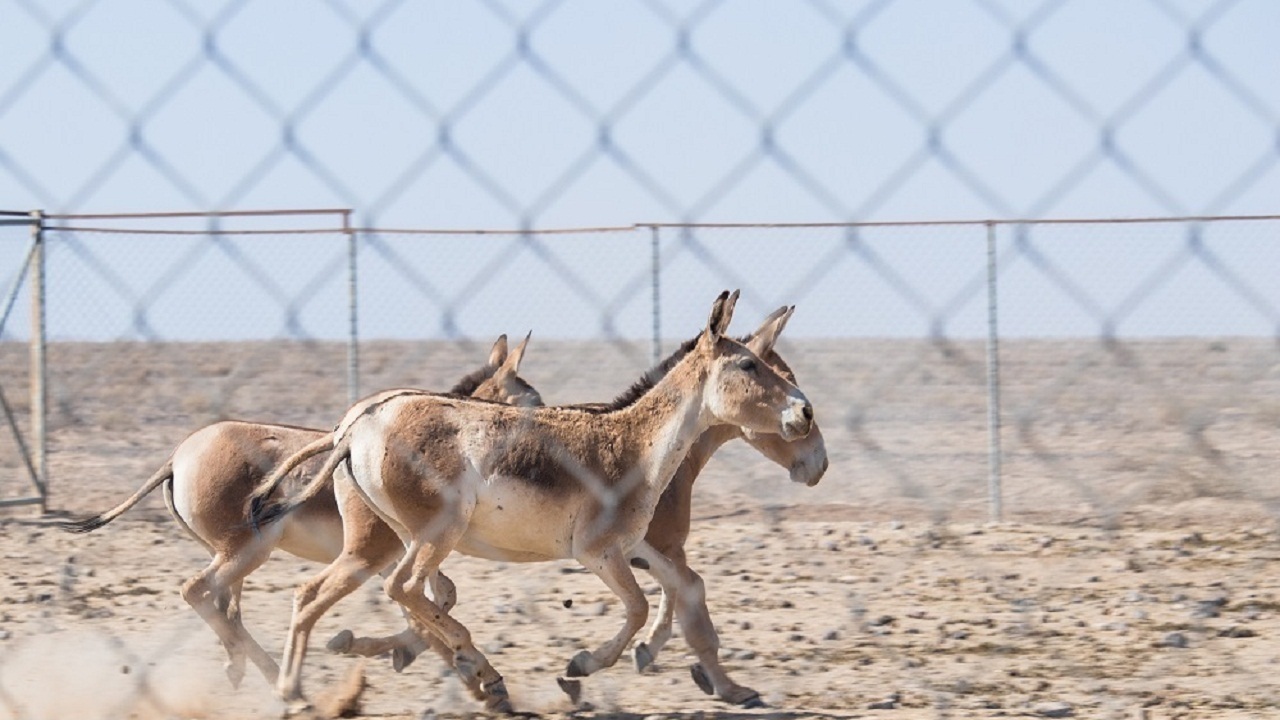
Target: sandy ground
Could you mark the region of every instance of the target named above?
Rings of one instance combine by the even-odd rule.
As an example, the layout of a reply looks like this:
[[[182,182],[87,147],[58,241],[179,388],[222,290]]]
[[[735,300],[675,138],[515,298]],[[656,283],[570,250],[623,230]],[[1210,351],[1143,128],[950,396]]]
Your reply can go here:
[[[805,341],[784,348],[817,408],[833,465],[819,487],[800,488],[746,447],[726,447],[699,480],[690,563],[704,575],[726,665],[735,679],[759,690],[770,707],[743,711],[706,698],[689,679],[687,645],[675,637],[651,671],[639,676],[627,662],[585,680],[588,715],[708,717],[918,717],[1259,718],[1280,716],[1280,585],[1276,470],[1280,461],[1280,353],[1270,341],[1159,341],[1111,347],[1090,341],[1008,343],[1001,349],[1003,522],[989,523],[986,367],[982,345],[884,341]],[[158,493],[117,522],[89,536],[66,535],[22,508],[0,512],[0,718],[273,717],[282,707],[254,670],[236,690],[223,676],[221,647],[178,596],[177,585],[207,562],[206,554],[169,520]],[[345,350],[331,345],[264,343],[227,345],[56,345],[51,348],[50,508],[77,514],[101,511],[136,489],[188,432],[224,416],[329,427],[346,407]],[[454,557],[444,566],[460,588],[459,617],[504,676],[519,708],[556,716],[574,711],[554,682],[569,656],[610,636],[621,621],[621,607],[598,580],[569,563],[519,566]],[[536,338],[521,372],[553,403],[609,399],[649,364],[647,347],[538,342]],[[434,658],[424,657],[400,675],[382,658],[366,662],[362,715],[399,718],[473,713],[479,709]],[[489,340],[468,344],[369,344],[361,348],[362,387],[446,387],[486,356]],[[323,642],[341,627],[375,635],[401,628],[398,612],[373,582],[341,603],[318,625],[305,684],[316,698],[337,692],[359,662],[324,652]],[[278,554],[245,586],[245,622],[268,650],[282,646],[294,585],[320,567]],[[0,386],[28,432],[26,347],[0,343]],[[16,446],[7,431],[0,437],[0,498],[28,491]]]

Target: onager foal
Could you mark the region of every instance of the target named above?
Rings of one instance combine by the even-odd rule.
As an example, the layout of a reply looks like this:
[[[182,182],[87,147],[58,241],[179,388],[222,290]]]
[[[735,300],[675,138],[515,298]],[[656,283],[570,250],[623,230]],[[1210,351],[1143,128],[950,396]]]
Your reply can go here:
[[[213,559],[207,567],[183,583],[180,594],[217,634],[228,654],[227,675],[235,686],[243,680],[246,654],[271,684],[277,683],[278,666],[249,633],[241,621],[240,598],[244,578],[261,566],[276,548],[310,561],[332,562],[343,548],[342,515],[366,518],[369,529],[363,545],[376,572],[384,569],[398,558],[403,548],[398,538],[357,498],[343,499],[341,513],[327,477],[316,478],[321,461],[303,465],[289,475],[280,491],[285,494],[313,480],[326,484],[285,522],[258,531],[244,521],[245,500],[272,468],[305,446],[327,442],[332,446],[332,433],[300,427],[224,420],[202,428],[181,441],[166,462],[136,493],[110,510],[88,518],[62,523],[64,531],[86,533],[107,525],[161,485],[169,512],[182,528],[208,550]],[[541,397],[517,373],[529,337],[508,354],[505,334],[495,342],[486,365],[463,378],[449,394],[519,405],[541,405]],[[406,633],[404,642],[417,641],[416,634]],[[449,594],[447,585],[439,586],[437,594]]]
[[[728,424],[753,433],[778,433],[785,441],[806,437],[813,423],[813,408],[802,393],[743,344],[724,336],[738,295],[725,292],[714,303],[707,326],[692,348],[665,376],[628,406],[601,412],[569,408],[520,409],[430,395],[397,396],[350,410],[336,431],[327,469],[345,461],[356,491],[400,536],[408,550],[384,583],[387,594],[407,609],[415,629],[452,649],[459,674],[491,710],[511,711],[503,679],[473,644],[468,630],[425,594],[425,586],[437,577],[439,565],[453,550],[494,560],[527,562],[575,558],[602,579],[625,604],[627,619],[618,634],[594,652],[581,651],[569,664],[567,675],[578,678],[614,664],[647,618],[648,605],[628,563],[645,564],[668,592],[678,593],[681,579],[675,565],[643,540],[657,504],[674,473],[704,431]],[[296,617],[286,648],[287,671],[280,679],[281,694],[294,706],[303,701],[293,659],[315,619]],[[290,503],[253,498],[252,513],[256,522],[268,522],[291,509]]]

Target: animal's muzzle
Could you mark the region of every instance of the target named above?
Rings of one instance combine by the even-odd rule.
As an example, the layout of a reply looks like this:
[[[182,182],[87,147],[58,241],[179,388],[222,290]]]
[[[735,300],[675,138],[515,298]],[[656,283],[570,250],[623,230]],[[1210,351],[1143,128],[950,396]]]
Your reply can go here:
[[[802,483],[809,487],[813,487],[821,480],[830,465],[827,457],[824,452],[819,458],[812,458],[799,461],[790,467],[790,479],[796,483]]]

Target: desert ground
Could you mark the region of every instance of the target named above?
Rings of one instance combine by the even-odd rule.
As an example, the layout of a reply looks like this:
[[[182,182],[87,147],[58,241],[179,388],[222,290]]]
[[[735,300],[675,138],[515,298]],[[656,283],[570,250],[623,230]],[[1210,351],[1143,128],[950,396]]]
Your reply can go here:
[[[806,489],[744,445],[725,447],[698,481],[689,559],[704,578],[725,664],[735,680],[759,690],[768,707],[742,710],[707,697],[689,678],[690,655],[678,632],[650,670],[638,675],[628,660],[584,680],[583,707],[574,707],[554,682],[570,656],[611,636],[621,622],[621,606],[600,581],[571,562],[517,566],[454,556],[443,566],[459,587],[458,617],[506,679],[517,709],[551,716],[848,718],[1280,718],[1280,484],[1280,353],[1274,341],[1225,338],[1104,343],[1095,340],[1009,341],[1000,348],[1000,520],[991,517],[986,349],[981,343],[897,340],[801,340],[782,347],[817,410],[832,465],[818,486]],[[87,536],[62,533],[52,520],[104,511],[137,489],[189,432],[221,418],[238,418],[330,428],[347,406],[346,350],[328,343],[269,342],[222,344],[53,344],[49,349],[49,517],[26,507],[0,511],[0,718],[276,718],[284,707],[252,667],[239,689],[227,682],[221,646],[179,596],[178,585],[209,559],[169,518],[158,491],[114,523]],[[369,718],[453,717],[480,712],[457,679],[430,655],[397,674],[386,657],[362,661],[325,652],[324,641],[343,627],[371,635],[398,632],[403,620],[373,581],[336,606],[314,632],[304,686],[322,711],[364,679],[354,712]],[[520,371],[551,404],[606,400],[624,390],[650,363],[646,346],[535,340]],[[466,343],[365,343],[360,350],[361,392],[403,386],[446,388],[486,357],[492,338]],[[289,621],[293,587],[321,567],[278,553],[245,583],[244,622],[266,648],[278,653]],[[30,439],[28,349],[21,343],[0,343],[0,387]],[[0,427],[0,498],[28,494],[30,487],[12,434]],[[657,584],[637,570],[656,603]]]

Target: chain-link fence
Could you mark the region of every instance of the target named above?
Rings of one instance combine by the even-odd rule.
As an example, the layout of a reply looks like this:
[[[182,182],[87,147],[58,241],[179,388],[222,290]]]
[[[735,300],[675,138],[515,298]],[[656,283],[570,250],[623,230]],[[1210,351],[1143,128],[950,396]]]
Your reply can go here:
[[[748,332],[780,305],[798,305],[779,346],[816,406],[832,468],[817,487],[801,488],[753,448],[731,442],[707,465],[695,496],[689,563],[703,575],[726,666],[784,713],[861,714],[895,709],[929,716],[1266,717],[1276,705],[1275,487],[1279,342],[1275,219],[1038,224],[1040,218],[1274,214],[1280,189],[1277,5],[1261,0],[866,2],[407,3],[160,2],[0,0],[0,194],[6,207],[45,207],[46,308],[32,303],[28,214],[0,215],[0,358],[0,503],[45,504],[54,512],[97,513],[135,490],[190,431],[228,417],[329,428],[356,394],[396,385],[447,389],[486,360],[498,335],[535,332],[520,370],[550,403],[607,401],[704,325],[710,299],[725,286],[743,289],[733,331]],[[153,498],[88,539],[60,535],[19,506],[0,519],[0,717],[259,716],[279,709],[254,673],[230,696],[211,635],[173,588],[209,560]],[[594,578],[560,569],[451,559],[463,618],[524,707],[562,713],[570,707],[550,681],[576,649],[614,632],[622,607]],[[706,714],[713,707],[686,677],[688,638],[663,651],[655,678],[616,669],[585,681],[587,701],[603,712]],[[381,660],[368,665],[367,713],[474,712],[459,682],[423,660],[399,677]],[[245,584],[246,622],[269,651],[281,646],[292,588],[319,568],[274,558]],[[395,632],[404,623],[375,581],[316,628]],[[312,652],[307,687],[337,687],[352,663]],[[329,205],[350,209],[306,215],[204,215],[211,209]],[[120,221],[84,212],[159,207],[198,214]],[[900,219],[997,218],[995,223],[847,224]],[[518,232],[422,232],[421,228],[518,227]],[[794,227],[672,224],[831,221]],[[536,228],[602,226],[550,234]]]
[[[630,2],[606,12],[587,2],[483,3],[459,9],[392,1],[364,4],[331,2],[315,8],[242,0],[204,6],[173,0],[145,10],[100,0],[59,5],[7,0],[0,82],[0,191],[8,205],[71,212],[163,207],[183,210],[330,205],[355,208],[358,224],[387,227],[543,227],[624,224],[640,217],[669,222],[784,221],[1252,213],[1274,213],[1280,102],[1274,81],[1276,8],[1262,0],[1144,0],[1116,5],[1070,0],[967,0],[940,7],[919,0],[809,1],[787,8],[759,2]]]
[[[990,707],[1127,709],[1140,704],[1255,710],[1275,702],[1275,686],[1246,669],[1250,637],[1271,632],[1266,561],[1278,497],[1270,478],[1280,409],[1280,299],[1269,277],[1280,220],[1263,217],[1116,222],[637,227],[540,233],[379,231],[350,227],[181,234],[75,230],[73,218],[44,234],[50,508],[94,513],[128,495],[190,431],[229,417],[329,429],[342,415],[354,366],[361,393],[393,387],[448,388],[487,359],[497,335],[534,333],[519,371],[552,404],[608,401],[705,324],[708,301],[723,286],[742,288],[732,332],[749,333],[778,305],[798,306],[777,347],[816,406],[832,470],[811,490],[785,482],[786,472],[743,443],[724,446],[698,480],[691,562],[709,579],[712,616],[765,645],[784,637],[803,650],[771,650],[762,666],[754,644],[732,644],[722,655],[777,681],[769,667],[806,672],[858,646],[853,663],[908,668],[892,699],[835,677],[765,699],[821,706]],[[28,608],[82,616],[119,645],[111,620],[135,580],[89,581],[79,575],[80,556],[136,558],[130,547],[58,542],[68,553],[60,592],[40,593],[10,573],[21,628]],[[598,585],[558,582],[529,569],[513,601],[500,565],[455,566],[514,624],[545,622],[547,598],[590,597],[588,617],[617,618],[621,608]],[[17,410],[16,439],[32,425],[30,333],[11,324],[1,387]],[[178,647],[205,664],[185,625],[102,652],[132,666]],[[1154,679],[1170,672],[1189,682],[1170,653],[1183,649],[1198,662],[1226,653],[1234,665],[1206,670],[1224,689],[1161,689]],[[301,579],[291,563],[272,561],[247,601],[254,618],[288,614],[275,590]],[[162,587],[199,567],[199,546],[179,543],[147,577]],[[485,650],[518,673],[550,677],[559,666],[505,651],[502,636]],[[587,696],[619,709],[637,701],[616,680],[591,681]],[[1013,609],[977,617],[957,589],[970,585]],[[1001,676],[922,659],[937,654],[991,659]],[[393,617],[390,602],[367,589],[365,610],[335,619]],[[795,610],[789,630],[756,612],[794,610],[799,602],[818,603],[816,616]],[[1062,655],[1073,663],[1069,683],[1035,664]],[[30,487],[17,454],[6,454],[7,483]],[[349,665],[324,657],[313,672],[336,680]],[[33,708],[29,696],[10,689],[9,711],[21,717]],[[25,258],[33,238],[25,227],[4,251]],[[461,693],[455,680],[435,680],[428,697]],[[1116,637],[1114,649],[1089,645],[1098,631]],[[582,640],[575,632],[551,636],[562,650]],[[139,525],[159,543],[170,525]],[[97,599],[85,587],[125,583]],[[1146,649],[1130,658],[1112,655],[1133,642]],[[184,703],[147,689],[147,703]],[[537,707],[560,708],[555,694],[536,697]],[[1073,618],[1070,632],[1054,626],[1059,611]],[[941,633],[921,648],[911,638],[921,632]],[[611,625],[602,619],[590,637],[607,637]],[[140,517],[164,520],[153,503]],[[14,275],[20,298],[31,278]],[[993,515],[1016,524],[983,527]]]

